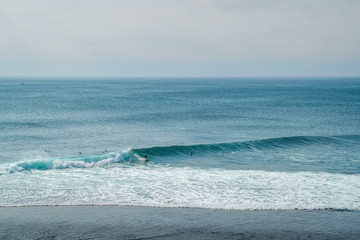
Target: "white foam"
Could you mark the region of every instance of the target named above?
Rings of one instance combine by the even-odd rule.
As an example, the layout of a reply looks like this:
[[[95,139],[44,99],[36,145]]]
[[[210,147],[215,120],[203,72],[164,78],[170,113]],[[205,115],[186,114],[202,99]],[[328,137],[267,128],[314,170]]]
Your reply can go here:
[[[94,162],[86,163],[88,162],[80,161],[70,161],[72,160],[63,161],[59,159],[57,159],[53,161],[52,168],[55,169],[75,168],[83,168],[92,167],[94,164]]]
[[[174,168],[146,165],[124,166],[105,168],[69,169],[65,171],[36,171],[31,174],[24,173],[8,175],[0,175],[0,205],[6,206],[21,205],[85,205],[89,204],[100,205],[126,205],[172,207],[185,207],[231,209],[317,209],[331,208],[342,209],[360,209],[360,176],[324,173],[302,172],[293,173],[237,170]],[[112,158],[104,161],[113,161]]]
[[[105,166],[124,161],[129,155],[130,150],[119,153],[110,153],[102,155],[84,156],[73,157],[65,158],[38,158],[30,160],[25,160],[21,162],[5,164],[0,165],[0,174],[12,173],[21,172],[27,170],[31,171],[40,169],[43,170],[56,169],[79,168],[89,168],[97,166],[98,167],[105,167]],[[104,157],[104,159],[100,158]]]

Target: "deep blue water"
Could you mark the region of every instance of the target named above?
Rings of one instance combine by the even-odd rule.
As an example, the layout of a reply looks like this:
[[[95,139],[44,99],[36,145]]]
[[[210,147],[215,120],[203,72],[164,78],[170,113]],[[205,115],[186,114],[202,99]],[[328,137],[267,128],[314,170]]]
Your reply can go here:
[[[275,79],[179,79],[103,79],[99,78],[59,79],[4,79],[0,80],[0,196],[0,205],[65,205],[102,204],[243,209],[343,208],[360,209],[360,79]],[[142,159],[147,154],[148,162]]]

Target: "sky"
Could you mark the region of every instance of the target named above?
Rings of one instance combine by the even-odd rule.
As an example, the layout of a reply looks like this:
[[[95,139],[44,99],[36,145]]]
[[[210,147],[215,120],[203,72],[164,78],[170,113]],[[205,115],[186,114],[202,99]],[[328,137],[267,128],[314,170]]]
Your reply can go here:
[[[236,77],[288,76],[360,76],[360,0],[189,0],[0,0],[0,76],[97,76],[120,77]]]

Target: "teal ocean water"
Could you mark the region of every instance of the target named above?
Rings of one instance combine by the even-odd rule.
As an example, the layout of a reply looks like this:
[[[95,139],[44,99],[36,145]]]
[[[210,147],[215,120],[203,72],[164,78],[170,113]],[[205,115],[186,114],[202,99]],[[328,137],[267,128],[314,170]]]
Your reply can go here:
[[[281,209],[360,209],[360,79],[300,79],[274,78],[270,79],[172,78],[150,79],[54,78],[50,79],[24,78],[1,78],[0,86],[0,206],[57,205],[118,205],[228,209],[242,210]]]

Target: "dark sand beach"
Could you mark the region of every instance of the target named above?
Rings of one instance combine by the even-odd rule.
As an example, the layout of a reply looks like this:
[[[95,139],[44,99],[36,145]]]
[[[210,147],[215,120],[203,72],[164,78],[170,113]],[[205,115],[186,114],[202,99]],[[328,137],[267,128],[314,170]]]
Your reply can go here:
[[[322,210],[305,211],[301,210],[281,211],[237,211],[179,208],[127,207],[123,206],[58,206],[54,207],[0,207],[0,239],[359,239],[360,233],[360,211]]]

